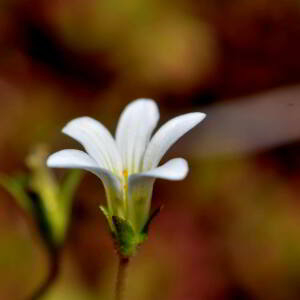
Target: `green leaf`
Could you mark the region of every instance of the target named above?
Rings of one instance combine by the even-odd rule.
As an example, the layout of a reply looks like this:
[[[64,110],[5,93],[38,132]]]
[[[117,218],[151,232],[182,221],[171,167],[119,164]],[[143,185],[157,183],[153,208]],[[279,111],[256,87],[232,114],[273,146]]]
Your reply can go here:
[[[0,186],[6,190],[16,201],[20,206],[22,208],[26,211],[28,212],[32,212],[32,207],[31,200],[26,191],[26,188],[28,184],[28,177],[24,175],[12,177],[10,177],[4,174],[0,174]]]

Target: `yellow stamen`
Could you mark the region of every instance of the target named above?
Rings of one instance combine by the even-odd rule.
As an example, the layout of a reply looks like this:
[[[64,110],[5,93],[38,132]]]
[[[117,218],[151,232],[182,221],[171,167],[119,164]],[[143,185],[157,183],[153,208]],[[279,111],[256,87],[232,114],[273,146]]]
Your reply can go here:
[[[128,176],[128,170],[126,169],[124,170],[123,171],[123,175],[126,179]]]
[[[127,204],[128,198],[127,200],[128,188],[128,171],[129,170],[125,169],[123,171],[123,180],[124,196],[124,202],[125,214],[127,217],[128,206],[128,202]]]

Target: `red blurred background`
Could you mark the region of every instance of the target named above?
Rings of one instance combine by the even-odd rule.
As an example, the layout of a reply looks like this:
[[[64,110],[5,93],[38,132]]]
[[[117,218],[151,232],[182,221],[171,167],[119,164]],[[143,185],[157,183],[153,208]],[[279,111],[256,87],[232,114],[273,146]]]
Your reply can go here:
[[[297,85],[300,79],[300,4],[298,0],[246,0],[178,1],[134,0],[124,2],[113,0],[0,0],[0,101],[2,115],[0,119],[0,172],[12,175],[27,170],[25,160],[36,144],[47,144],[50,152],[70,146],[79,147],[59,132],[64,124],[74,117],[88,115],[98,119],[114,132],[119,114],[125,105],[136,97],[154,98],[160,106],[162,122],[186,111],[205,111],[208,118],[174,147],[168,156],[181,155],[189,160],[190,174],[183,182],[157,182],[154,189],[153,208],[164,202],[164,209],[154,222],[148,240],[134,259],[129,271],[127,299],[217,300],[300,299],[300,208],[298,199],[300,176],[300,111],[299,104],[300,90]],[[105,221],[98,208],[105,200],[103,187],[96,177],[86,173],[74,200],[72,220],[63,255],[62,272],[45,299],[111,299],[115,277],[117,260]],[[49,270],[44,246],[32,218],[23,212],[7,192],[0,189],[0,299],[25,299],[43,280]],[[61,178],[63,170],[55,173]]]

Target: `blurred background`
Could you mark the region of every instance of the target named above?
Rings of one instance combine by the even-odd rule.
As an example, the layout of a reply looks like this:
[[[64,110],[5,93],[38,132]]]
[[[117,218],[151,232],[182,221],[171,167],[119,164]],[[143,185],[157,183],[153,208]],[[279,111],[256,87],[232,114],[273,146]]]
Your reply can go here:
[[[300,299],[300,86],[300,2],[296,0],[189,0],[185,1],[131,0],[127,1],[105,0],[0,0],[0,163],[0,172],[12,176],[20,172],[29,172],[24,160],[38,144],[46,144],[49,152],[70,147],[81,147],[59,131],[72,118],[88,115],[98,119],[113,132],[120,112],[128,102],[140,97],[154,98],[161,109],[161,123],[178,114],[193,111],[202,111],[208,113],[208,118],[172,148],[164,159],[181,156],[189,160],[190,173],[183,182],[156,181],[152,204],[155,209],[164,202],[164,208],[151,227],[149,238],[131,264],[128,277],[127,299],[205,300]],[[106,222],[98,207],[105,202],[104,188],[96,177],[86,173],[78,188],[74,201],[71,222],[63,252],[61,274],[44,299],[111,299],[116,275],[117,260]],[[23,211],[11,195],[0,188],[0,300],[24,300],[43,282],[49,268],[47,252],[32,217]],[[66,171],[58,170],[54,174],[60,179]]]

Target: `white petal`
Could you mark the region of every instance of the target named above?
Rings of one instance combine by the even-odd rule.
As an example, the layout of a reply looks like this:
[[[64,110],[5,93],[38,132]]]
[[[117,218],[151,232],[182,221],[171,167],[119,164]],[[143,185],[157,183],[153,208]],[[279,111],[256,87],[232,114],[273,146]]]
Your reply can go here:
[[[125,108],[120,117],[116,131],[116,140],[119,151],[121,153],[123,164],[123,168],[127,170],[129,174],[138,172],[141,170],[143,157],[146,147],[153,131],[156,126],[159,119],[159,112],[156,103],[150,99],[139,99],[132,102]]]
[[[171,180],[179,180],[184,179],[188,172],[188,165],[185,159],[180,158],[176,158],[169,161],[163,165],[155,169],[142,173],[129,176],[128,187],[128,217],[133,226],[138,232],[142,230],[146,223],[148,219],[151,205],[151,201],[153,186],[155,179],[159,178]]]
[[[48,167],[59,168],[84,169],[95,172],[99,169],[99,167],[95,160],[90,157],[89,155],[84,152],[79,150],[67,149],[66,150],[62,150],[55,153],[49,156],[47,160],[47,165]]]
[[[120,155],[118,151],[114,140],[109,131],[99,122],[89,117],[81,117],[75,119],[71,121],[64,127],[62,131],[82,144],[85,149],[92,158],[96,161],[99,166],[103,168],[108,169],[121,175],[122,169],[122,163]]]
[[[186,160],[181,158],[176,158],[170,160],[163,165],[157,168],[141,173],[130,176],[131,177],[135,176],[136,177],[160,178],[162,179],[173,180],[181,180],[185,178],[188,172],[188,164]]]
[[[147,148],[145,153],[143,166],[143,170],[149,170],[156,167],[163,156],[167,151],[177,140],[194,127],[204,119],[206,115],[203,113],[189,113],[175,118],[169,121],[160,128],[153,137],[150,142]]]
[[[59,168],[82,169],[86,170],[91,172],[97,176],[101,179],[104,185],[108,201],[108,206],[109,210],[112,215],[117,214],[123,206],[122,201],[122,190],[120,180],[108,170],[99,167],[95,160],[88,155],[84,152],[79,150],[68,149],[66,150],[62,150],[51,155],[49,157],[47,160],[47,167]]]

